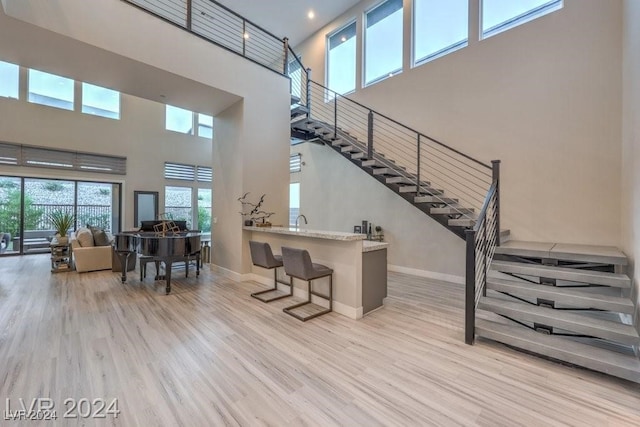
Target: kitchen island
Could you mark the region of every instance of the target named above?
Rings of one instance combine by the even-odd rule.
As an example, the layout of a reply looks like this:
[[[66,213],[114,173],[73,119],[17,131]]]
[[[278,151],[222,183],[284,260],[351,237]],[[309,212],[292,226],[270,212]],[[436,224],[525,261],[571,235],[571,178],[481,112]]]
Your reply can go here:
[[[366,241],[364,235],[352,233],[279,227],[244,227],[244,233],[248,234],[248,239],[269,243],[275,255],[281,253],[281,247],[285,246],[308,250],[313,262],[326,265],[334,270],[333,279],[333,311],[354,319],[359,319],[364,315],[382,306],[387,293],[387,251],[388,243]],[[294,278],[294,296],[307,299],[306,285]],[[325,294],[328,293],[328,280],[320,279],[313,282],[314,289]],[[269,271],[253,266],[251,272],[265,278],[264,282],[273,277]],[[320,305],[325,305],[323,300],[313,301]]]

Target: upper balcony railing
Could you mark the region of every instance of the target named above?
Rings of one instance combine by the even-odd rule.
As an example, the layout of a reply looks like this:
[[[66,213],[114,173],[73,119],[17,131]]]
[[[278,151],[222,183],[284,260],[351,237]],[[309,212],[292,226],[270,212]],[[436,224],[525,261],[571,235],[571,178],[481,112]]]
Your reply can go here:
[[[288,75],[288,39],[281,39],[221,4],[213,0],[122,0],[161,18],[174,25],[181,27],[195,35],[203,38],[225,49],[240,55],[258,64],[284,75]]]

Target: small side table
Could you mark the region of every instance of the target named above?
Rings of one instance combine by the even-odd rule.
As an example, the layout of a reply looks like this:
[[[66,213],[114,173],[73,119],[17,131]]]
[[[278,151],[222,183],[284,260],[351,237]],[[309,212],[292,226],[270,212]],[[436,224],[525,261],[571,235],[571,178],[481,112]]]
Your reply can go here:
[[[51,272],[56,273],[70,271],[74,269],[72,258],[72,254],[71,245],[67,244],[64,245],[54,242],[50,245],[51,257]]]

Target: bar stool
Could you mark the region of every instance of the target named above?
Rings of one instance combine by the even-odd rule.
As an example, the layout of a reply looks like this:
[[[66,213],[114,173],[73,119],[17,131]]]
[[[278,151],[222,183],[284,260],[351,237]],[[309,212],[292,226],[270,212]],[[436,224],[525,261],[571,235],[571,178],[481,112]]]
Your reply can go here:
[[[286,274],[292,277],[307,281],[308,300],[304,302],[287,307],[283,309],[284,312],[304,322],[311,319],[332,311],[332,278],[333,270],[326,266],[319,264],[312,263],[308,250],[282,247],[282,252],[283,262]],[[329,300],[329,308],[306,316],[297,315],[293,310],[306,305],[313,304],[311,300],[312,295]],[[313,291],[311,281],[317,279],[327,277],[328,275],[330,279],[329,284],[329,295],[324,295],[317,292]]]
[[[283,266],[282,256],[278,255],[273,255],[270,245],[268,243],[253,241],[249,241],[251,256],[253,265],[268,269],[274,269],[274,288],[257,292],[251,294],[251,296],[265,302],[269,302],[283,298],[288,297],[293,295],[293,285],[291,276],[289,279],[289,283],[279,280],[277,276],[277,268]],[[280,294],[279,295],[277,285],[279,283],[289,286],[289,294]],[[277,292],[272,297],[262,296],[264,294],[273,292]]]

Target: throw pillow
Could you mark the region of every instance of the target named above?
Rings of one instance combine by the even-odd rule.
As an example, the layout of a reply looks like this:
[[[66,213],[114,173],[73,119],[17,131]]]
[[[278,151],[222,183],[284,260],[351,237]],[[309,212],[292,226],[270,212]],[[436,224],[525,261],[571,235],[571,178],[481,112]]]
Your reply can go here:
[[[94,237],[92,233],[89,229],[83,228],[81,228],[77,230],[76,234],[76,238],[81,247],[91,247],[95,246],[94,241]]]
[[[94,241],[96,246],[108,246],[112,243],[111,242],[109,237],[104,230],[95,230],[93,234]]]

